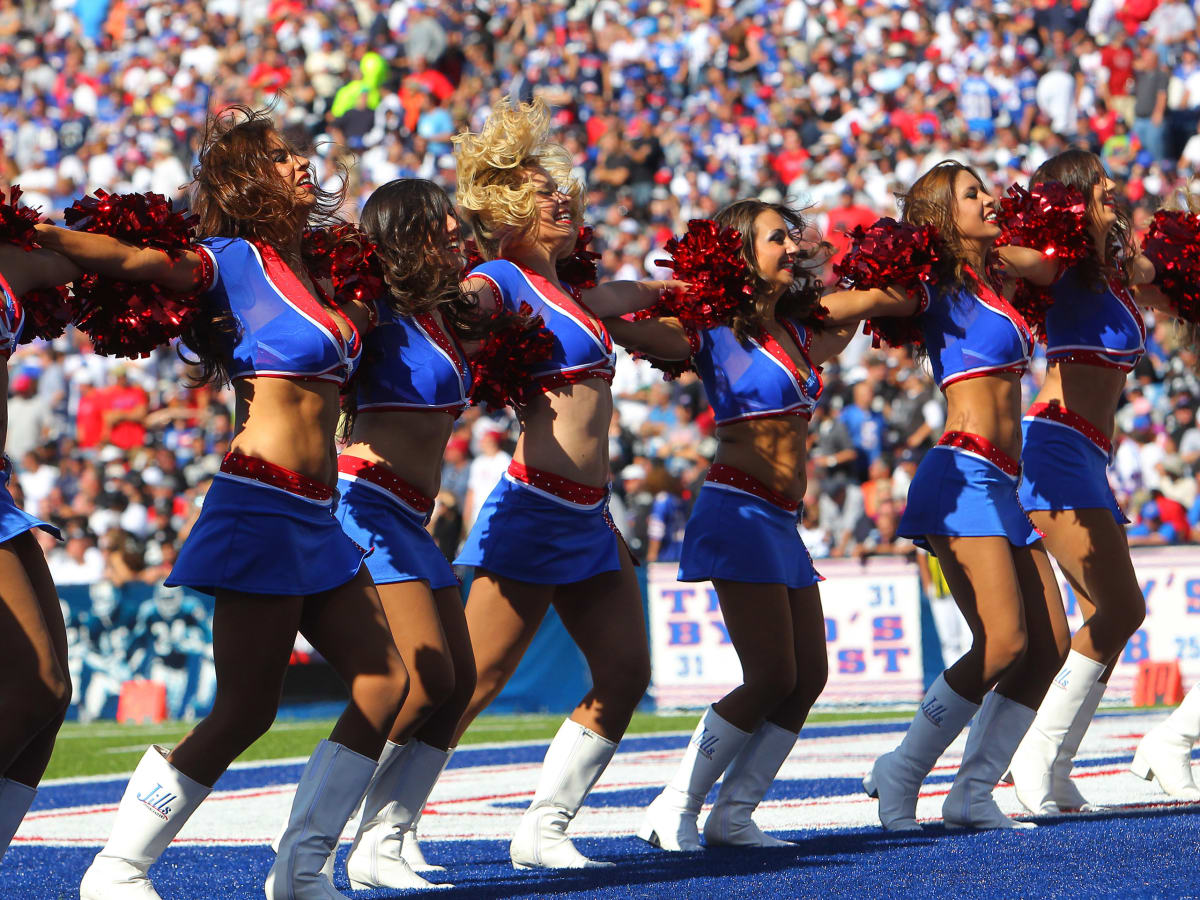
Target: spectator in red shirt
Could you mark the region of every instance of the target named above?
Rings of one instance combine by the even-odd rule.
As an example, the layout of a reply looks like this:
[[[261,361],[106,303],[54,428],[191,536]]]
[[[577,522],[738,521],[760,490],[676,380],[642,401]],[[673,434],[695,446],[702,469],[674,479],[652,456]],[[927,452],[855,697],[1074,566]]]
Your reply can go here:
[[[118,366],[113,369],[114,384],[95,392],[99,397],[98,402],[103,424],[103,440],[123,449],[143,446],[146,433],[145,419],[149,409],[149,397],[145,390],[129,382],[127,369],[123,366]]]
[[[801,175],[811,158],[810,154],[802,145],[799,132],[794,129],[788,129],[784,132],[781,150],[771,158],[771,167],[779,178],[785,185],[790,184]]]
[[[76,414],[76,438],[78,446],[82,449],[97,447],[102,442],[105,426],[101,392],[94,386],[90,372],[84,369],[75,374],[74,380],[80,391]]]
[[[830,209],[827,214],[827,224],[825,237],[836,249],[831,261],[836,263],[850,246],[849,234],[856,226],[870,227],[880,216],[870,208],[856,202],[856,190],[848,185],[841,193],[841,201],[839,205]]]
[[[1133,69],[1136,58],[1136,54],[1124,33],[1118,32],[1110,44],[1101,51],[1101,63],[1108,72],[1108,79],[1105,87],[1108,104],[1127,121],[1131,121],[1133,116]]]

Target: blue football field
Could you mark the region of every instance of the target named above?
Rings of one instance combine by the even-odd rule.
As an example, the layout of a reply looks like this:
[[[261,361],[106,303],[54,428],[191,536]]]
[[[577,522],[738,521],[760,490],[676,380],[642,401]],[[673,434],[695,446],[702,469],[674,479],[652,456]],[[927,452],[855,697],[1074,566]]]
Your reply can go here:
[[[874,758],[900,740],[904,722],[821,726],[806,729],[756,817],[765,829],[796,842],[793,850],[716,849],[686,856],[663,853],[632,837],[641,812],[671,773],[687,739],[683,734],[628,738],[571,828],[587,855],[617,863],[611,868],[565,873],[517,872],[508,864],[507,839],[532,794],[545,743],[507,744],[464,749],[455,755],[420,822],[426,858],[447,868],[428,877],[455,885],[436,896],[482,898],[579,896],[603,898],[880,897],[1200,897],[1200,805],[1169,804],[1155,786],[1134,778],[1127,769],[1139,737],[1165,712],[1099,716],[1084,742],[1075,776],[1088,799],[1108,805],[1104,812],[1039,819],[1038,829],[1007,832],[954,832],[939,825],[940,806],[962,751],[962,737],[951,747],[925,785],[917,813],[927,825],[923,834],[894,836],[882,832],[874,818],[874,803],[862,794],[859,780]],[[273,857],[267,845],[286,815],[302,759],[234,767],[223,779],[150,874],[164,900],[227,900],[262,897],[262,884]],[[108,833],[125,780],[103,777],[46,783],[0,868],[0,896],[7,898],[76,898],[79,878]],[[340,864],[337,887],[357,899],[406,896],[396,891],[351,892]],[[1001,785],[996,796],[1007,813],[1020,811],[1010,788]],[[346,832],[340,853],[343,859],[353,832]]]

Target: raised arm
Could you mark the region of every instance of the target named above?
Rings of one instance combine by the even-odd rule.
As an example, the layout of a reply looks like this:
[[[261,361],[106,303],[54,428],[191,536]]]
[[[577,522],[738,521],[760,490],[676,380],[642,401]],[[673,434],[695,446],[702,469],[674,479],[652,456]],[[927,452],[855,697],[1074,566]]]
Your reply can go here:
[[[812,362],[819,367],[842,352],[857,330],[857,322],[846,322],[814,330],[809,353]]]
[[[150,248],[140,248],[108,236],[76,231],[47,224],[38,224],[36,228],[40,245],[62,255],[81,270],[124,281],[153,282],[168,290],[182,293],[195,289],[203,261],[196,252],[186,251],[173,258],[163,251]]]
[[[617,317],[652,306],[660,298],[662,291],[672,289],[685,290],[688,286],[683,282],[668,280],[636,281],[624,280],[605,282],[582,292],[583,300],[594,314],[600,318]]]
[[[82,270],[65,257],[51,250],[40,248],[28,251],[16,246],[0,244],[0,270],[15,295],[19,297],[32,290],[69,283],[80,277]]]
[[[683,326],[677,318],[668,317],[658,318],[649,318],[633,322],[617,317],[605,317],[604,322],[614,340],[632,351],[665,361],[680,361],[688,359],[692,354],[694,349]]]
[[[1006,277],[1020,278],[1042,287],[1051,285],[1057,278],[1061,269],[1061,264],[1058,258],[1032,248],[1013,246],[996,247],[995,252],[1001,263]]]

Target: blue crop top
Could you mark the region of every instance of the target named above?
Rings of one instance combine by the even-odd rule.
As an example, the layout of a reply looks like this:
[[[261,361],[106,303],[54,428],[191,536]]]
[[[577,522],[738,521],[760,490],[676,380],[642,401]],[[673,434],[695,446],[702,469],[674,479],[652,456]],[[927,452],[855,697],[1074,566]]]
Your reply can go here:
[[[1116,369],[1127,372],[1134,368],[1145,351],[1146,327],[1140,311],[1127,290],[1119,284],[1111,282],[1097,291],[1077,270],[1069,270],[1049,288],[1054,302],[1046,309],[1045,328],[1048,361],[1076,362]]]
[[[0,303],[2,307],[0,311],[0,357],[8,358],[16,348],[20,341],[25,319],[24,310],[5,279],[0,274]]]
[[[704,385],[717,426],[759,418],[792,415],[810,418],[823,388],[820,370],[809,358],[812,335],[807,329],[788,319],[780,319],[800,350],[809,370],[807,376],[803,375],[794,361],[773,336],[764,332],[758,339],[749,339],[745,345],[739,341],[730,327],[722,325],[701,332],[692,359]]]
[[[611,338],[603,324],[580,303],[558,289],[544,278],[507,260],[491,260],[480,265],[471,272],[469,277],[482,277],[490,283],[499,301],[510,311],[518,312],[524,302],[531,307],[534,315],[540,315],[554,340],[553,353],[547,362],[534,370],[533,377],[543,391],[597,377],[611,383],[615,366],[615,357]]]
[[[205,238],[197,247],[208,254],[213,264],[212,282],[205,296],[220,308],[230,310],[237,319],[241,332],[229,355],[229,378],[275,377],[345,384],[357,367],[362,351],[361,335],[347,316],[335,306],[332,312],[315,299],[271,247],[238,238]],[[346,341],[332,316],[339,315],[350,325],[351,338]]]
[[[1022,374],[1026,371],[1033,346],[1032,333],[1020,313],[988,286],[977,281],[973,289],[964,286],[942,287],[925,284],[926,298],[925,307],[919,314],[919,322],[935,380],[942,389],[955,382],[971,378],[1006,373]]]
[[[437,318],[429,313],[413,316],[399,315],[380,300],[378,304],[379,324],[366,338],[363,359],[363,370],[359,380],[357,408],[361,411],[373,410],[442,411],[457,417],[469,404],[468,394],[471,383],[471,370],[465,354],[454,337],[441,328]]]

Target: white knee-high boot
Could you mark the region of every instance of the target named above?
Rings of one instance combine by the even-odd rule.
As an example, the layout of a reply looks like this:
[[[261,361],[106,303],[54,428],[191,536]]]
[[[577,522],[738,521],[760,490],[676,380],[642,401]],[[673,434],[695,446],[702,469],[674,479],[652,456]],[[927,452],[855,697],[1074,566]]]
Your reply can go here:
[[[793,843],[775,838],[763,832],[753,821],[752,816],[796,742],[797,734],[766,720],[753,734],[727,768],[716,800],[704,824],[704,837],[708,846],[796,847]]]
[[[1076,811],[1083,812],[1095,811],[1102,808],[1091,803],[1084,797],[1070,777],[1076,755],[1108,686],[1106,682],[1097,681],[1093,686],[1071,725],[1052,767],[1052,797],[1060,812]]]
[[[1072,650],[1050,686],[1027,733],[1018,747],[1010,765],[1010,771],[1018,798],[1028,811],[1035,815],[1056,814],[1059,810],[1053,795],[1053,767],[1062,748],[1066,743],[1072,726],[1106,666]]]
[[[37,793],[37,789],[8,778],[0,778],[0,860],[2,860],[12,839],[29,809]]]
[[[329,740],[322,740],[312,754],[299,782],[287,825],[280,839],[276,859],[266,879],[265,890],[267,900],[336,900],[345,897],[335,889],[323,870],[346,824],[362,798],[376,770],[376,761]]]
[[[1200,685],[1194,685],[1177,708],[1165,721],[1150,730],[1143,738],[1137,749],[1131,768],[1134,774],[1146,780],[1155,778],[1163,790],[1172,797],[1185,800],[1200,800],[1200,789],[1195,784],[1191,769],[1191,749],[1200,736]]]
[[[742,731],[718,715],[713,707],[709,707],[700,720],[685,750],[683,758],[671,781],[647,808],[638,836],[655,846],[668,851],[696,851],[700,849],[697,819],[704,800],[711,788],[750,737],[749,733]]]
[[[1000,810],[993,797],[994,789],[1035,716],[1035,710],[992,691],[987,694],[969,731],[962,762],[943,805],[943,817],[947,826],[983,829],[1007,829],[1036,827],[1031,823],[1014,821]]]
[[[156,861],[211,789],[190,779],[167,762],[165,748],[153,745],[144,754],[122,796],[110,838],[84,875],[80,887],[80,900],[161,900],[147,876],[147,869]]]
[[[548,749],[533,801],[523,817],[510,846],[510,856],[514,868],[576,868],[608,866],[612,863],[591,861],[577,850],[564,833],[615,752],[618,745],[568,718],[557,732]]]
[[[412,739],[403,747],[383,755],[363,802],[362,819],[347,860],[347,869],[352,888],[357,890],[383,887],[399,889],[426,889],[448,887],[452,885],[430,883],[414,872],[403,855],[404,837],[414,825],[434,785],[449,759],[450,753]],[[398,746],[389,742],[389,750]]]
[[[943,672],[930,688],[901,743],[896,749],[879,757],[863,782],[865,792],[879,800],[878,814],[882,825],[889,831],[919,831],[920,827],[916,820],[916,806],[921,785],[941,755],[966,725],[979,707],[959,695],[947,684]]]

